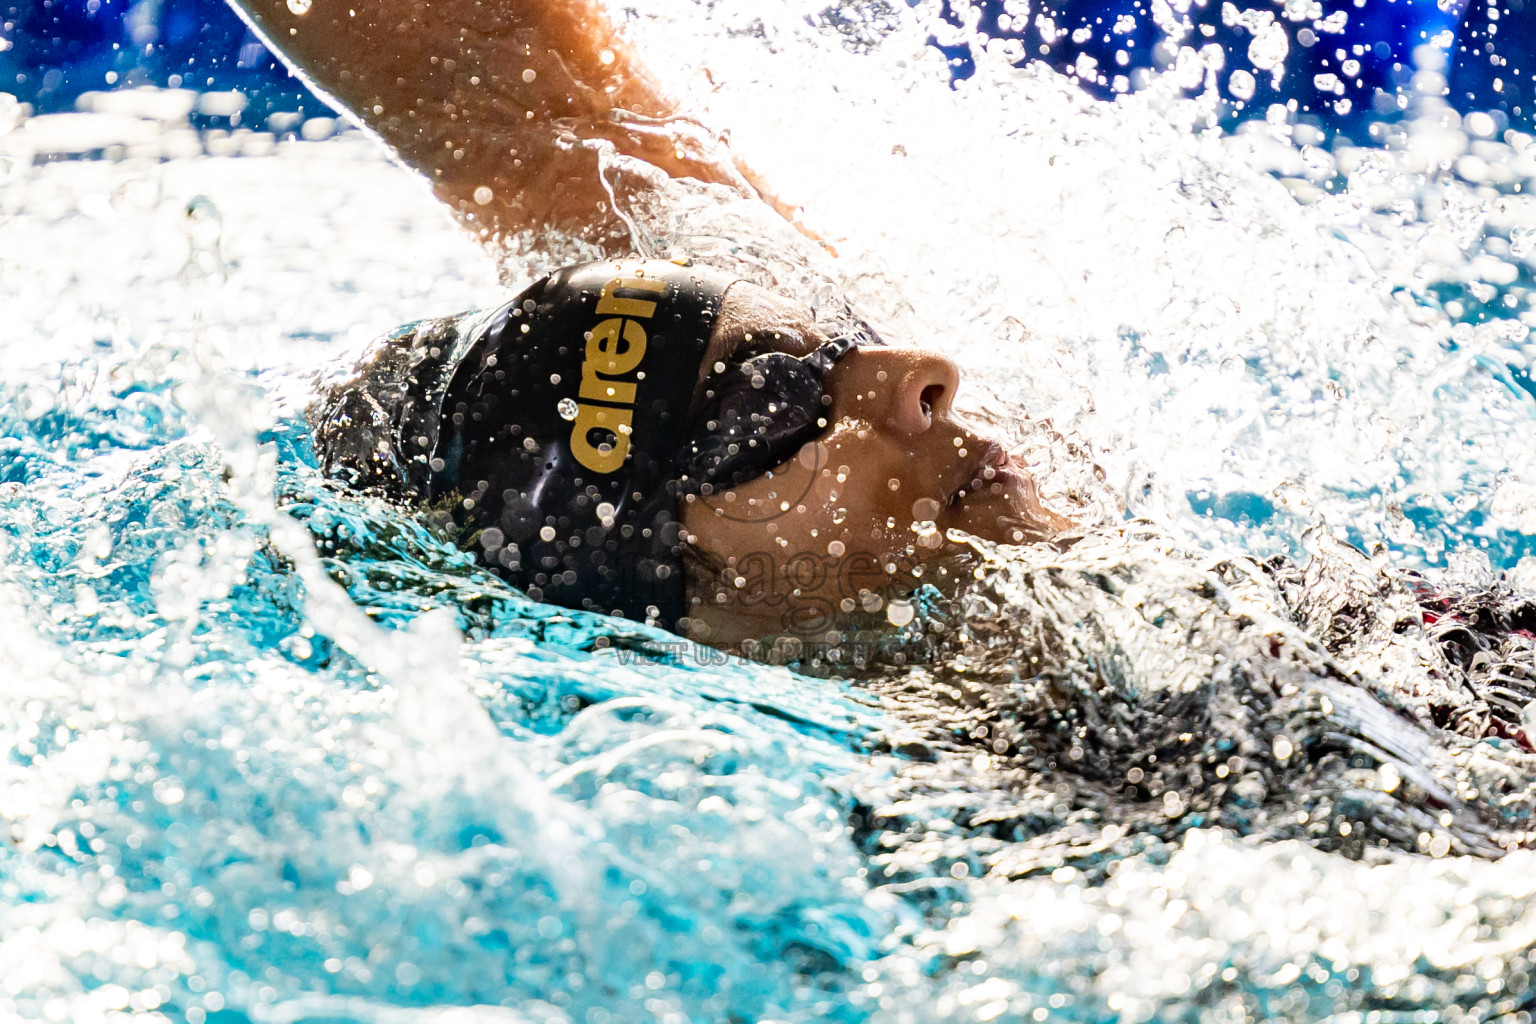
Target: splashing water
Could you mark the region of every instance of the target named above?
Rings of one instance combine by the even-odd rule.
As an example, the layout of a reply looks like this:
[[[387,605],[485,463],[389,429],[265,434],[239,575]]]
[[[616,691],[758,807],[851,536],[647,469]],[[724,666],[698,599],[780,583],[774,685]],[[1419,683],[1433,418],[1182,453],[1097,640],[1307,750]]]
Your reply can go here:
[[[722,3],[640,6],[630,30],[761,171],[841,253],[835,261],[755,204],[675,182],[627,214],[642,252],[692,251],[824,308],[847,300],[891,337],[946,351],[967,369],[972,413],[1014,433],[1053,501],[1098,524],[1072,549],[983,549],[977,586],[953,599],[922,591],[898,610],[889,652],[850,684],[704,655],[652,630],[529,603],[403,511],[335,489],[312,470],[300,412],[313,371],[401,322],[498,301],[497,269],[452,229],[421,188],[355,136],[278,146],[269,156],[11,162],[0,195],[0,275],[8,282],[1,383],[0,727],[9,753],[0,782],[0,1019],[333,1021],[974,1020],[1414,1019],[1454,1006],[1473,1019],[1529,1019],[1536,865],[1527,849],[1536,772],[1523,724],[1536,693],[1532,563],[1522,561],[1536,506],[1528,352],[1531,141],[1446,112],[1426,62],[1404,123],[1382,128],[1373,147],[1331,146],[1281,116],[1228,134],[1214,129],[1218,61],[1191,48],[1150,88],[1108,104],[975,46],[977,74],[953,90],[933,49],[937,9]],[[502,261],[510,285],[581,252],[573,242],[547,239]],[[172,153],[187,140],[167,126],[137,142]],[[615,179],[649,169],[610,159]]]

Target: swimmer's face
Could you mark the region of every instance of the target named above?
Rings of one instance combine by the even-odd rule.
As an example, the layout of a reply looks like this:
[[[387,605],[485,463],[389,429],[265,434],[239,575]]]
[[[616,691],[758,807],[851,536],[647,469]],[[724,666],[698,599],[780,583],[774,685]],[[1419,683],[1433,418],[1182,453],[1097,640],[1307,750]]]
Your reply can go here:
[[[962,426],[951,410],[960,375],[952,362],[916,348],[862,347],[845,356],[827,377],[829,429],[781,467],[725,492],[690,497],[682,511],[682,524],[705,562],[726,567],[716,577],[692,580],[691,635],[726,646],[746,639],[786,634],[814,640],[882,599],[929,581],[942,586],[962,549],[945,537],[952,528],[998,543],[1041,540],[1071,524],[1040,507],[1031,479],[1000,445]],[[746,284],[728,292],[706,367],[747,345],[762,349],[767,338],[780,350],[803,356],[825,341],[804,308]]]

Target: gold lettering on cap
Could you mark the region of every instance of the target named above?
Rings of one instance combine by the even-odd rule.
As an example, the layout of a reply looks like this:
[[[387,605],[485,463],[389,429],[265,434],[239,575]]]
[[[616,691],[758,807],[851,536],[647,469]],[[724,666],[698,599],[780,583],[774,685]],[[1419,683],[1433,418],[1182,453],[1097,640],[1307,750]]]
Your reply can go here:
[[[610,318],[594,327],[587,342],[581,376],[579,398],[621,404],[634,404],[637,385],[633,382],[603,380],[602,377],[615,377],[630,373],[637,368],[644,356],[648,339],[643,327],[633,320]]]
[[[647,319],[653,317],[657,303],[652,300],[619,297],[614,293],[619,290],[661,292],[667,287],[663,281],[640,277],[620,277],[608,282],[601,291],[595,310],[600,315],[614,315]]]
[[[617,291],[664,292],[665,282],[643,277],[618,277],[603,286],[596,305],[597,314],[607,317],[593,327],[587,339],[582,366],[576,416],[572,425],[571,449],[580,464],[597,473],[613,473],[621,468],[630,450],[630,433],[638,382],[622,378],[636,371],[645,357],[649,337],[638,320],[654,317],[657,300],[618,296]],[[613,433],[613,445],[592,446],[589,432],[600,429]]]
[[[581,464],[594,472],[611,473],[622,467],[629,450],[629,431],[632,421],[632,409],[618,409],[578,403],[577,415],[573,423],[571,439],[572,452]],[[602,429],[613,433],[615,440],[612,446],[593,446],[589,437],[590,431]]]

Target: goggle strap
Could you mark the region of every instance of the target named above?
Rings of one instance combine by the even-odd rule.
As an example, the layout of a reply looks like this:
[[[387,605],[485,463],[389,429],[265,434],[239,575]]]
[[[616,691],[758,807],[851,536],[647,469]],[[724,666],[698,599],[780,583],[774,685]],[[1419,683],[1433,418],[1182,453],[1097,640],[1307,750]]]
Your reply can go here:
[[[819,375],[825,376],[832,368],[838,362],[858,345],[858,339],[852,335],[845,335],[827,342],[820,346],[813,352],[802,359],[803,363],[818,371]]]

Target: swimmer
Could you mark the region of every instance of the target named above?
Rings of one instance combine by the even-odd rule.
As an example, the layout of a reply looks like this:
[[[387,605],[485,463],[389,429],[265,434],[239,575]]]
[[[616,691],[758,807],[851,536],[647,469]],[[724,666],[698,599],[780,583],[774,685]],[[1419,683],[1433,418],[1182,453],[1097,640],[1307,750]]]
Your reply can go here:
[[[413,325],[379,342],[312,410],[322,468],[350,485],[421,506],[482,562],[536,599],[651,622],[717,646],[735,649],[765,638],[819,635],[926,582],[944,584],[964,550],[948,530],[998,542],[1046,541],[1072,524],[1043,505],[1028,474],[999,443],[970,430],[952,411],[960,373],[949,360],[919,349],[886,345],[860,320],[818,324],[805,305],[686,258],[671,261],[617,258],[569,266],[537,282],[499,309]],[[598,149],[606,145],[670,174],[728,186],[789,212],[701,126],[682,117],[590,0],[443,0],[427,5],[390,0],[349,7],[341,0],[238,0],[247,21],[313,86],[424,176],[462,223],[490,245],[557,229],[610,254],[628,249],[630,236],[599,173]]]

